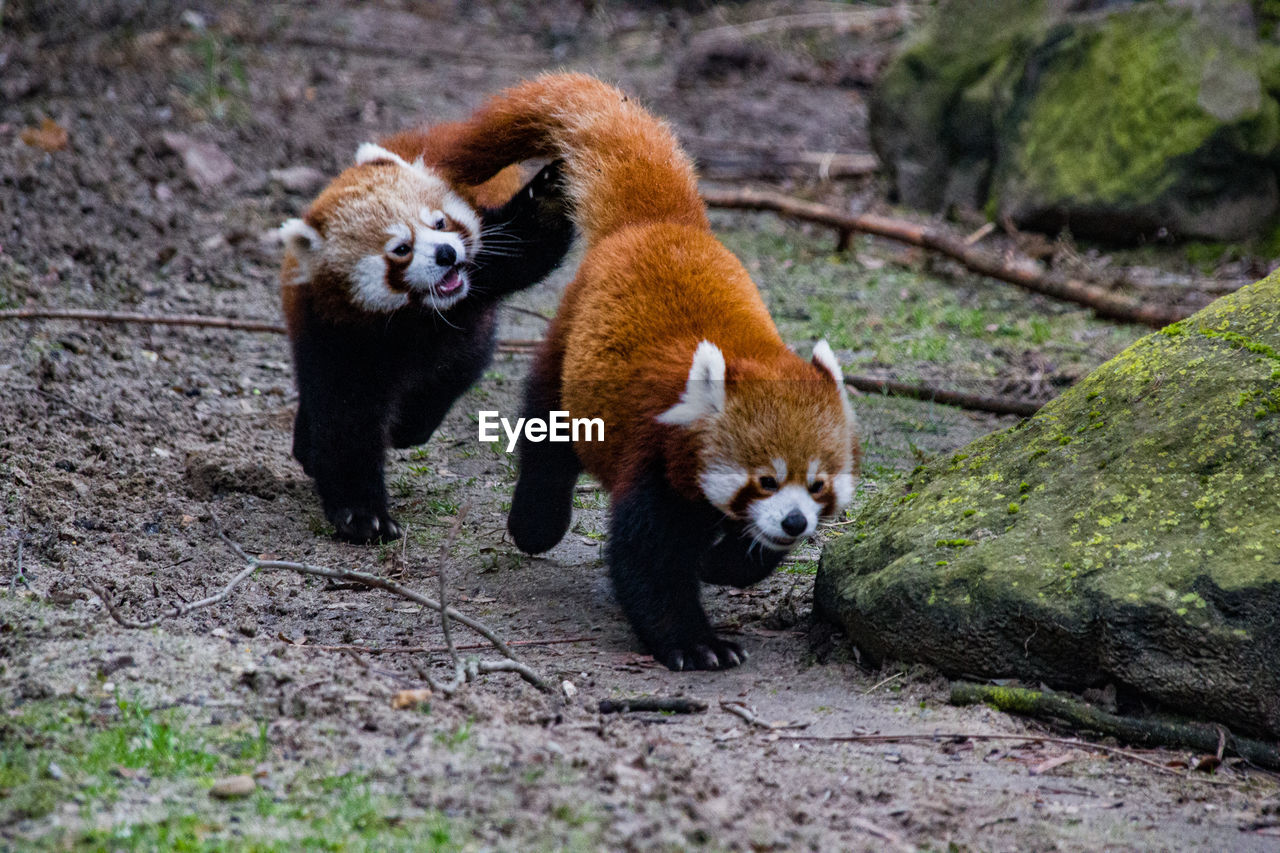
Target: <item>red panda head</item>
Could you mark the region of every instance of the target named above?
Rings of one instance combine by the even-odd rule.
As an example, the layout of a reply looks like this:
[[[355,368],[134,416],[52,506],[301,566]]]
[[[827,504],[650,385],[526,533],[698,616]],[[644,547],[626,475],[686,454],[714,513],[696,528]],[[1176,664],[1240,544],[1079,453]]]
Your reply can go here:
[[[786,551],[815,531],[820,519],[835,517],[851,501],[859,462],[856,421],[846,395],[838,362],[825,340],[816,345],[811,363],[791,355],[783,364],[736,360],[727,364],[720,348],[705,340],[697,347],[681,401],[658,417],[659,421],[693,430],[698,448],[698,483],[706,499],[731,518],[747,522],[749,535],[766,548]]]
[[[331,289],[332,309],[369,313],[389,313],[414,304],[443,312],[467,296],[470,286],[466,265],[480,250],[480,219],[475,210],[436,173],[418,161],[411,163],[378,145],[364,144],[357,152],[356,162],[323,191],[301,219],[290,219],[279,228],[286,250],[285,283]]]

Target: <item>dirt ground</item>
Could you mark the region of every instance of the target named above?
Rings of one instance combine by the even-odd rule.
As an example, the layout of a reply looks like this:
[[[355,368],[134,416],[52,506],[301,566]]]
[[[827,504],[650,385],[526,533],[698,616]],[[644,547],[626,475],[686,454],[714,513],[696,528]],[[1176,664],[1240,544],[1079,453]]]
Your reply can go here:
[[[386,849],[398,833],[430,819],[440,849],[1024,850],[1280,849],[1274,830],[1280,799],[1274,780],[1227,764],[1214,775],[1188,772],[1181,753],[1142,752],[1165,769],[1059,744],[947,739],[877,744],[842,743],[819,738],[863,733],[1052,733],[987,709],[949,707],[946,680],[922,668],[861,669],[855,652],[810,619],[814,544],[750,591],[707,590],[711,616],[752,653],[744,667],[721,673],[670,673],[641,652],[612,600],[601,562],[605,501],[587,484],[572,533],[543,559],[520,556],[503,532],[515,460],[474,437],[478,408],[514,411],[528,357],[504,352],[426,447],[390,454],[393,510],[410,531],[403,545],[359,548],[330,540],[311,485],[288,454],[295,396],[285,338],[276,334],[13,320],[0,326],[0,577],[23,575],[0,599],[0,735],[55,749],[15,722],[32,708],[82,708],[95,732],[116,722],[126,700],[205,732],[261,727],[257,800],[210,800],[211,773],[147,777],[118,771],[109,796],[64,789],[44,809],[0,812],[0,847],[169,848],[183,819],[204,847],[291,847],[306,831],[271,809],[300,795],[304,777],[355,778],[381,808],[380,822],[328,845]],[[422,119],[460,118],[487,93],[546,68],[584,69],[618,82],[672,121],[695,153],[727,138],[779,150],[866,151],[865,91],[899,27],[793,42],[702,32],[734,22],[849,9],[832,3],[665,7],[660,4],[302,3],[147,4],[10,3],[0,34],[0,299],[6,307],[47,306],[277,319],[275,226],[299,212],[318,187],[293,166],[336,175],[360,143]],[[262,570],[220,604],[145,631],[115,625],[84,584],[102,583],[133,619],[218,591],[242,566],[217,535],[218,525],[252,554],[381,573],[433,596],[443,567],[451,602],[495,627],[550,684],[572,683],[577,695],[539,692],[510,674],[491,674],[420,711],[391,709],[392,694],[449,672],[445,655],[369,652],[443,642],[433,614],[387,594]],[[861,277],[901,259],[896,249],[871,246],[858,264],[828,261],[830,236],[757,217],[716,215],[716,224],[765,284],[785,332],[799,344],[822,323],[788,301],[788,269],[831,269],[856,300],[872,298]],[[855,401],[870,446],[868,486],[928,454],[946,452],[1008,422],[917,403],[862,397]],[[708,702],[703,714],[599,714],[599,701],[642,695],[687,696]],[[216,146],[235,167],[223,180],[199,186],[173,133]],[[1089,327],[1078,347],[1082,370],[1115,352],[1139,332]],[[879,203],[875,181],[821,185],[789,184],[857,207]],[[571,267],[513,303],[549,315]],[[1023,319],[1077,315],[993,288]],[[503,338],[538,338],[543,321],[508,310]],[[803,728],[752,727],[720,704],[739,701],[763,720],[804,724]],[[462,505],[470,505],[462,530],[441,567],[436,552]],[[65,148],[27,136],[47,116],[68,134]],[[923,359],[916,372],[947,378],[949,365]],[[0,778],[0,802],[20,789]],[[990,285],[965,280],[968,295]]]

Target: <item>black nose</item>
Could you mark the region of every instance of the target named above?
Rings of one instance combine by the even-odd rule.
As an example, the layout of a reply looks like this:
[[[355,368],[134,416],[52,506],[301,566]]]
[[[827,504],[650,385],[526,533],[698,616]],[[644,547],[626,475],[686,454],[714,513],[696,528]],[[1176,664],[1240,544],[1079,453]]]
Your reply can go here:
[[[457,253],[453,246],[446,244],[441,244],[436,247],[435,254],[435,261],[437,265],[444,267],[453,266],[457,260]]]
[[[798,536],[806,530],[808,525],[807,519],[801,511],[797,509],[793,509],[781,522],[781,526],[784,532],[791,536]]]

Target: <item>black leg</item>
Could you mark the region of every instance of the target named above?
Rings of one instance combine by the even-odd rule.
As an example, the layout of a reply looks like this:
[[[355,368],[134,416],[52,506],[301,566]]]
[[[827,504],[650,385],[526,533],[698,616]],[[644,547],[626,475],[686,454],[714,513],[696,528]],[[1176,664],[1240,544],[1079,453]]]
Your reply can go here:
[[[615,503],[606,555],[617,598],[633,628],[654,657],[673,670],[734,668],[747,657],[740,645],[716,636],[700,603],[699,560],[715,537],[715,510],[682,499],[671,490],[660,473],[655,471],[627,490]]]
[[[518,445],[520,468],[508,521],[508,529],[517,547],[526,553],[535,554],[547,551],[561,540],[571,524],[574,488],[582,467],[571,443],[529,442],[522,434]],[[552,351],[541,352],[526,384],[523,417],[548,419],[550,411],[561,409],[559,390],[560,360]]]
[[[738,522],[727,522],[722,526],[720,539],[703,554],[699,566],[699,576],[703,582],[718,585],[729,585],[741,588],[752,585],[769,576],[786,556],[786,552],[770,549],[758,544],[753,545],[745,524]]]
[[[299,414],[295,424],[294,452],[315,481],[327,519],[335,526],[338,538],[360,543],[398,538],[401,530],[388,512],[383,465],[387,436],[388,388],[394,383],[375,353],[357,333],[348,331],[318,332],[302,335],[295,343],[295,367],[300,395]]]
[[[557,267],[570,247],[574,233],[569,202],[558,162],[553,162],[545,167],[501,208],[481,210],[485,235],[471,275],[476,300],[494,300],[532,286]]]

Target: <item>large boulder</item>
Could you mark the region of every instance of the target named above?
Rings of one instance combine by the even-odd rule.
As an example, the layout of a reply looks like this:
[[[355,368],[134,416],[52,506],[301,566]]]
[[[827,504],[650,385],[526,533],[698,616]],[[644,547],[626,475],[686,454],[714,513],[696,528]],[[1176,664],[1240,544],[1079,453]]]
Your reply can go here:
[[[1219,0],[1164,2],[1065,3],[1048,0],[944,0],[918,37],[887,67],[871,103],[872,140],[902,203],[937,210],[955,204],[982,208],[1028,227],[1053,231],[1065,226],[1078,235],[1127,242],[1161,236],[1235,240],[1270,232],[1280,203],[1276,175],[1280,156],[1280,50],[1258,38],[1258,26],[1248,3]]]
[[[984,438],[946,459],[921,468],[871,501],[846,535],[827,545],[819,565],[814,599],[818,613],[843,625],[853,643],[873,659],[926,661],[951,674],[1020,678],[1073,690],[1112,681],[1178,709],[1272,737],[1280,737],[1280,274],[1275,274],[1131,346],[1018,427]]]

